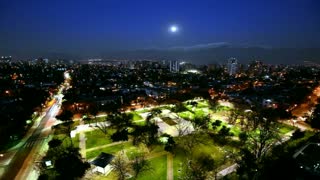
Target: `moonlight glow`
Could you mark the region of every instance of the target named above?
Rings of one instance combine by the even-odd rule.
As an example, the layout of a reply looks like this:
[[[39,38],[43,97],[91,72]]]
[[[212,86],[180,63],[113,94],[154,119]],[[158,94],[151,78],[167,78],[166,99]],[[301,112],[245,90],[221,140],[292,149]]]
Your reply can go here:
[[[178,27],[174,25],[169,28],[170,32],[174,33],[178,31]]]

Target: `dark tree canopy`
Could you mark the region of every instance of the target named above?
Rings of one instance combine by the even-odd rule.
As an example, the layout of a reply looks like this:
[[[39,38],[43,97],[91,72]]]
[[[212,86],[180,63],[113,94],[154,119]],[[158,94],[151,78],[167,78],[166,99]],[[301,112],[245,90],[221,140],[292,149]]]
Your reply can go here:
[[[311,126],[314,128],[320,129],[320,104],[316,105],[316,106],[313,113],[312,114],[310,121]]]
[[[62,121],[71,121],[73,116],[72,112],[68,110],[64,110],[60,115],[56,116],[56,118]]]
[[[111,138],[113,142],[120,141],[127,141],[128,139],[128,130],[126,129],[122,129],[124,130],[116,131],[113,135],[112,133]]]
[[[65,179],[70,179],[79,178],[83,176],[88,168],[90,167],[90,164],[88,162],[84,162],[81,158],[81,156],[77,150],[75,149],[69,149],[59,157],[56,160],[54,164],[55,170],[59,173],[59,177]]]

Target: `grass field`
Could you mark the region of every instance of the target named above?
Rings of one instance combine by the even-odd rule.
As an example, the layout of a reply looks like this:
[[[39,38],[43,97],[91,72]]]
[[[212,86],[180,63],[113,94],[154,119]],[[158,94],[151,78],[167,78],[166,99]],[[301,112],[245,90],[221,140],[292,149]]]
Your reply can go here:
[[[133,115],[133,116],[132,120],[135,121],[142,120],[143,119],[141,115],[138,113],[140,113],[142,112],[137,113],[139,112],[134,111],[132,112],[128,113]]]
[[[194,119],[194,113],[193,113],[189,111],[185,111],[177,113],[181,118],[188,120]]]
[[[278,128],[279,126],[279,131],[281,134],[285,134],[293,130],[298,129],[296,128],[295,127],[284,124],[277,123]]]
[[[146,172],[137,178],[139,180],[148,180],[152,179],[157,180],[166,180],[167,178],[167,155],[163,155],[163,156],[156,157],[149,160],[150,162],[151,168],[152,166],[152,171],[148,172]]]
[[[96,130],[85,132],[86,139],[86,148],[88,149],[99,146],[104,145],[111,143],[112,143],[112,139],[111,141],[110,136],[116,131],[113,129],[109,129],[107,130],[107,134],[104,134],[101,130],[97,129]]]

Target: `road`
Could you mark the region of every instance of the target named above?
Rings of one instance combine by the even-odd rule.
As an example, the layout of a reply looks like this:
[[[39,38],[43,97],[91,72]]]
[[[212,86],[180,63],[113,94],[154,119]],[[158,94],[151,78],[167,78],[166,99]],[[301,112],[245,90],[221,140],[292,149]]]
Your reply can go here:
[[[318,86],[314,88],[312,92],[307,98],[304,103],[301,104],[296,106],[292,111],[292,114],[297,117],[301,117],[306,115],[310,115],[311,111],[310,113],[311,109],[318,103],[317,101],[319,97],[320,99],[320,86]]]
[[[31,170],[33,170],[34,161],[40,153],[41,147],[47,144],[47,139],[51,131],[51,126],[55,120],[54,118],[59,109],[58,103],[61,100],[56,100],[54,104],[46,111],[45,115],[40,122],[36,122],[32,128],[28,132],[23,142],[18,144],[12,151],[16,151],[15,153],[11,151],[12,157],[9,163],[5,165],[4,169],[2,174],[0,174],[0,179],[7,180],[16,179],[18,180],[23,179],[28,179],[29,174]]]

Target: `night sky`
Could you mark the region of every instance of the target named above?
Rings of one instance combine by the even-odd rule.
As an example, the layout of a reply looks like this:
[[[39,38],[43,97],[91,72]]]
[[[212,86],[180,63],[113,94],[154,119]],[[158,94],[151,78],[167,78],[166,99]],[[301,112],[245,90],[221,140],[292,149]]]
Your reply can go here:
[[[265,1],[255,0],[184,0],[180,1],[168,0],[148,0],[144,1],[134,0],[53,0],[49,1],[43,0],[0,0],[0,54],[7,53],[15,53],[26,54],[44,52],[55,52],[89,54],[93,55],[101,52],[117,50],[126,50],[150,48],[166,48],[178,46],[191,46],[202,44],[225,42],[236,44],[243,44],[273,47],[320,47],[320,0],[269,0]],[[178,31],[174,33],[168,31],[169,26],[174,24],[178,26]]]

